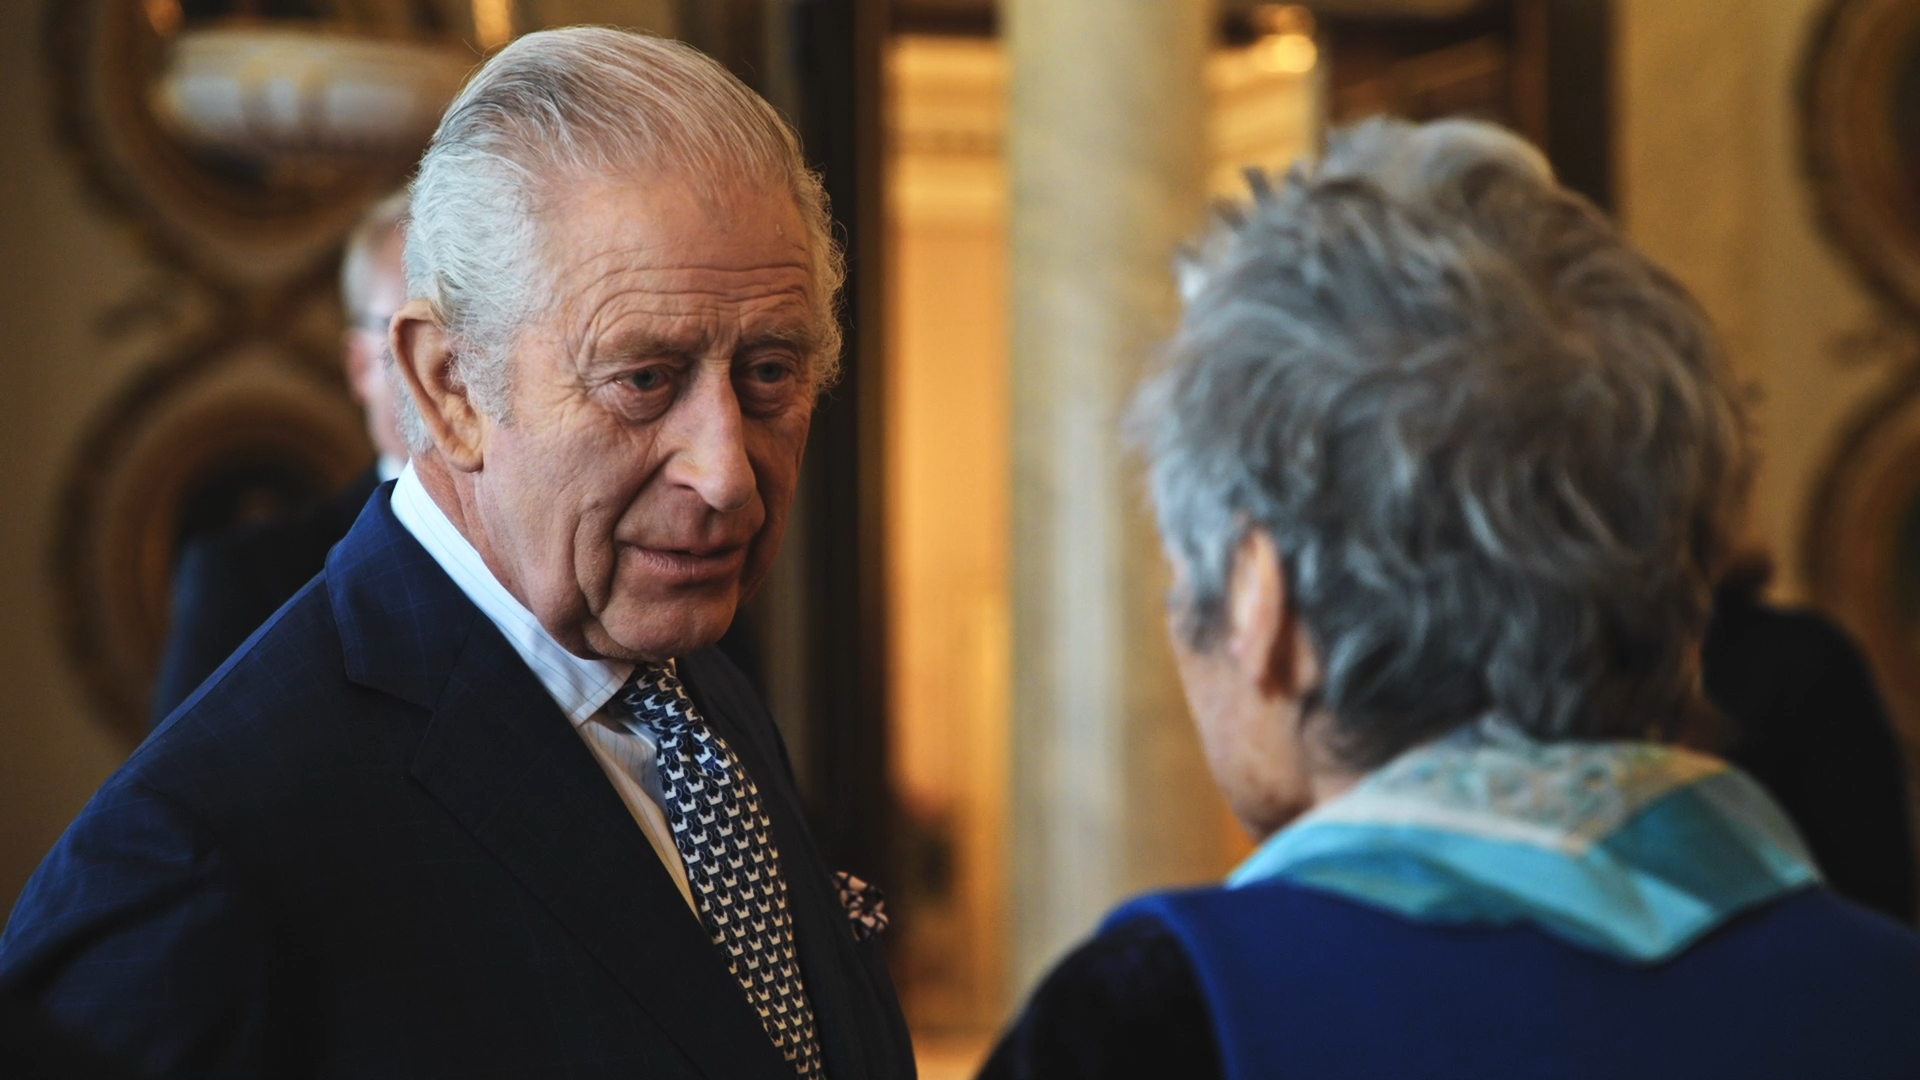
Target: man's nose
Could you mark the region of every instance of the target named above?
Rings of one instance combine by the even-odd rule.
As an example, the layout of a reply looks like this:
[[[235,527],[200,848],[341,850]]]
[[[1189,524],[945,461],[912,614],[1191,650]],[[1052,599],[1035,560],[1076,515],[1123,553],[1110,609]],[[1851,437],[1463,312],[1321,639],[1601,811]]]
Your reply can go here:
[[[750,503],[757,485],[745,447],[745,428],[738,400],[729,374],[708,370],[690,387],[675,412],[680,414],[680,448],[668,465],[671,481],[695,490],[712,509],[723,513],[741,510]]]

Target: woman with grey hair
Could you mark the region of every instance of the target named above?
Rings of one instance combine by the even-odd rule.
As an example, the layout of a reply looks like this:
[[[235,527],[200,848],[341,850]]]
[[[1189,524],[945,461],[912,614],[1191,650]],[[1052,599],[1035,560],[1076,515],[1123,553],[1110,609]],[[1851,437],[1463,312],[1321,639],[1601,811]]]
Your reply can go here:
[[[1697,746],[1713,720],[1699,693],[1698,649],[1749,471],[1744,412],[1704,316],[1679,285],[1635,251],[1522,140],[1486,124],[1371,122],[1335,135],[1327,154],[1229,216],[1182,269],[1187,308],[1165,369],[1142,390],[1132,416],[1174,576],[1169,619],[1178,666],[1215,777],[1260,848],[1219,888],[1146,897],[1126,905],[1046,979],[985,1069],[988,1077],[1895,1077],[1920,1068],[1920,937],[1829,893],[1787,820],[1754,782]]]

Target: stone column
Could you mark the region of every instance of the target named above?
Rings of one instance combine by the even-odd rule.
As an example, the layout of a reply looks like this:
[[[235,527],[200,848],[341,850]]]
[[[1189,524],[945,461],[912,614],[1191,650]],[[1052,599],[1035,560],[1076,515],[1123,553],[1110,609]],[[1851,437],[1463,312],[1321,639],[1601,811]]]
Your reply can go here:
[[[1008,0],[1001,9],[1010,65],[1008,148],[1011,188],[1010,291],[1013,441],[1012,988],[1020,994],[1120,896],[1147,886],[1202,880],[1219,874],[1228,833],[1191,729],[1163,634],[1164,578],[1135,461],[1121,452],[1116,423],[1148,358],[1171,329],[1177,308],[1170,266],[1174,251],[1200,223],[1207,150],[1204,63],[1211,35],[1212,5],[1194,0]]]

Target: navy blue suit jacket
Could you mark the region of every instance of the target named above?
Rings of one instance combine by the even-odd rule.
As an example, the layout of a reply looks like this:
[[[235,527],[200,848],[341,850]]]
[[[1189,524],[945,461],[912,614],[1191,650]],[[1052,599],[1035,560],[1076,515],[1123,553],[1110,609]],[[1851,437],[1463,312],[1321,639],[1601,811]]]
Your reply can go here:
[[[107,1053],[182,1076],[792,1078],[658,857],[575,731],[499,633],[392,516],[389,485],[375,496],[324,569],[173,714],[99,791],[33,877],[0,938],[0,986],[32,998],[57,1023]],[[690,693],[760,786],[788,881],[800,959],[833,1080],[912,1076],[911,1046],[878,942],[857,943],[829,875],[804,827],[783,744],[771,720],[736,669],[711,649],[681,660]]]

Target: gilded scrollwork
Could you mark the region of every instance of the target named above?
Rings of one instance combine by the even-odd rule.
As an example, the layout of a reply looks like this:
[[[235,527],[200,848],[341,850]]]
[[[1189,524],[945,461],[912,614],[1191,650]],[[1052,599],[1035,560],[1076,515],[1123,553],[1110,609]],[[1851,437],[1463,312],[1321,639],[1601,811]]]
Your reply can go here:
[[[94,326],[103,342],[154,329],[155,354],[102,404],[78,439],[62,488],[50,560],[62,641],[99,718],[132,741],[145,733],[149,691],[166,633],[173,565],[181,544],[196,532],[296,504],[342,485],[372,459],[357,406],[349,397],[334,349],[341,330],[334,280],[342,240],[367,205],[403,182],[443,102],[481,52],[456,36],[472,29],[470,5],[453,0],[45,0],[43,47],[55,132],[99,206],[128,224],[160,266],[146,284],[99,314]],[[219,143],[222,102],[239,109],[231,129],[252,138],[287,94],[297,97],[289,125],[256,139],[259,148]],[[366,104],[396,87],[439,99],[414,101],[404,124]],[[311,42],[297,80],[245,48],[297,47]],[[379,144],[340,138],[342,117],[389,137]],[[366,76],[370,64],[418,63],[418,70]],[[513,14],[511,0],[493,0],[488,9]]]
[[[1882,303],[1871,324],[1835,343],[1832,360],[1845,366],[1879,368],[1884,380],[1847,423],[1814,489],[1801,546],[1804,575],[1818,603],[1841,619],[1861,640],[1912,746],[1920,747],[1920,3],[1913,0],[1833,0],[1815,26],[1800,78],[1801,146],[1813,210],[1832,241]]]

